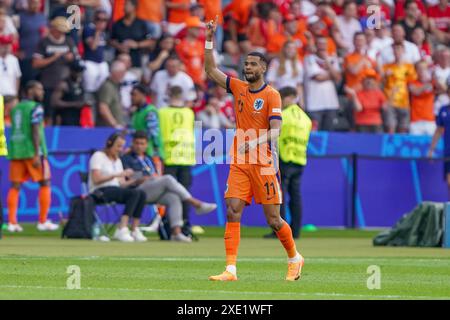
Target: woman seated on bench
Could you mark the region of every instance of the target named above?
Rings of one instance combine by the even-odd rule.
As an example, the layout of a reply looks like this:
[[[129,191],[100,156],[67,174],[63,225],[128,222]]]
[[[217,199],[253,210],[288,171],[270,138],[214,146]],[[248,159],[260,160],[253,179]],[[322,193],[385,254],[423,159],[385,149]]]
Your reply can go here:
[[[135,241],[142,242],[148,240],[139,229],[140,220],[146,201],[146,195],[144,191],[132,187],[142,183],[136,179],[129,179],[133,174],[133,170],[128,169],[124,171],[120,158],[120,154],[125,144],[125,138],[123,134],[119,133],[114,133],[107,140],[105,149],[94,153],[90,159],[89,164],[89,192],[94,195],[95,201],[106,202],[115,202],[125,205],[124,212],[119,224],[114,234],[114,238],[120,241],[127,242],[131,242]],[[133,217],[131,232],[128,228],[129,217]]]

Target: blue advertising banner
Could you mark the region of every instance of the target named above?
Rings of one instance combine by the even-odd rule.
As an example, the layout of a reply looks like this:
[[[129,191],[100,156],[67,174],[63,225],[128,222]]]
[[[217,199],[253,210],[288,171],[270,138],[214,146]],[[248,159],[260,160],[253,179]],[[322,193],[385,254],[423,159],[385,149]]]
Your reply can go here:
[[[303,224],[339,227],[347,226],[368,227],[391,226],[404,214],[423,201],[447,201],[447,189],[443,176],[443,161],[423,159],[426,155],[431,139],[430,137],[417,137],[406,135],[386,135],[316,132],[312,134],[308,149],[309,159],[303,175],[301,187],[303,202]],[[55,127],[46,129],[47,143],[51,154],[49,158],[52,175],[52,205],[49,217],[57,221],[61,215],[66,217],[70,198],[82,193],[79,172],[88,170],[89,150],[101,149],[112,129],[88,129]],[[197,216],[191,212],[191,223],[202,225],[225,225],[226,210],[223,198],[229,167],[224,161],[223,155],[219,151],[215,156],[215,163],[202,163],[192,167],[193,183],[191,190],[194,196],[206,201],[216,202],[218,206],[216,212],[203,216]],[[37,221],[37,183],[26,182],[20,195],[19,214],[19,221]],[[253,226],[262,226],[266,224],[261,206],[253,205],[245,209],[242,224]],[[197,159],[201,161],[204,149],[210,148],[215,139],[201,130],[197,131]],[[2,198],[4,204],[9,185],[9,164],[6,158],[0,158]],[[144,214],[144,222],[149,221],[153,214],[149,207]],[[231,139],[222,138],[217,144],[229,147]],[[442,142],[439,143],[436,155],[440,156],[442,152]],[[221,137],[232,137],[233,132],[229,131]]]

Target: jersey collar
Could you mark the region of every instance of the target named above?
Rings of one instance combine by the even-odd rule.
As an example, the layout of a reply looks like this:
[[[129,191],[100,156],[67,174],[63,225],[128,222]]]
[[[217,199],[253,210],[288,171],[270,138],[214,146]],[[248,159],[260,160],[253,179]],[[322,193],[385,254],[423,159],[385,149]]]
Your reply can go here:
[[[265,89],[267,85],[267,83],[264,83],[259,89],[255,90],[253,90],[249,89],[249,92],[252,93],[258,93]]]

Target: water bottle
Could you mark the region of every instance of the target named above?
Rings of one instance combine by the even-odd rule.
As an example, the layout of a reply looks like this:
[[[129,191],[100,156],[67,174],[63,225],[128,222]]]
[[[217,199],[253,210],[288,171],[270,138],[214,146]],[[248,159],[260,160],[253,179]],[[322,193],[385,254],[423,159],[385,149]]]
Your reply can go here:
[[[99,240],[100,234],[100,224],[97,222],[96,221],[93,225],[92,230],[92,239],[95,240]]]

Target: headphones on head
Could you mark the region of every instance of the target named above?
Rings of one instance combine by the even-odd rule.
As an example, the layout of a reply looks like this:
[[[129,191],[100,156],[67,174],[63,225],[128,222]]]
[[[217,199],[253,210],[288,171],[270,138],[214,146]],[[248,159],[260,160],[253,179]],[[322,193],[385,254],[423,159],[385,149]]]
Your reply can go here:
[[[121,137],[123,138],[124,137],[122,133],[120,132],[116,132],[112,134],[108,137],[106,144],[107,149],[108,148],[112,147],[118,138]]]

